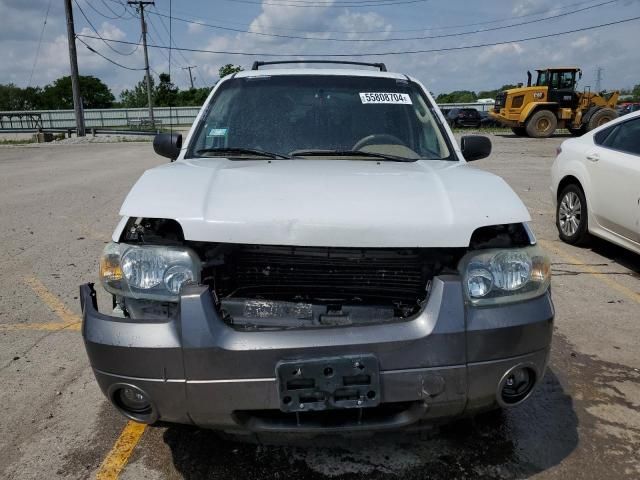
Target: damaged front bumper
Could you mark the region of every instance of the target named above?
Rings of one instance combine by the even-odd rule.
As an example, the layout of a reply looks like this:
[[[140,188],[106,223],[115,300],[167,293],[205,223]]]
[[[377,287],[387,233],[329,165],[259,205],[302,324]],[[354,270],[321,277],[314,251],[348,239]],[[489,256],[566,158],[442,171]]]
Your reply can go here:
[[[466,308],[459,276],[436,276],[428,303],[418,316],[403,322],[358,326],[346,326],[270,331],[238,331],[223,322],[216,309],[207,286],[186,286],[181,294],[179,319],[165,321],[124,319],[99,313],[93,284],[80,286],[83,315],[82,331],[89,359],[101,389],[126,417],[148,423],[160,421],[190,424],[233,432],[334,432],[399,428],[421,422],[455,417],[506,405],[500,396],[509,372],[522,367],[532,373],[534,384],[542,379],[548,358],[554,312],[549,292],[533,300],[498,307]],[[117,398],[123,388],[130,388],[144,396],[151,406],[143,412],[128,411]]]

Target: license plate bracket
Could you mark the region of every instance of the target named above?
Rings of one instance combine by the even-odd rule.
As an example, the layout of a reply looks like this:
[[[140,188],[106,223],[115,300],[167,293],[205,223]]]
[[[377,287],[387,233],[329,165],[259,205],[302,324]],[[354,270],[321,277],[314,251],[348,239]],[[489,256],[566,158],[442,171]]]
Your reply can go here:
[[[278,381],[280,401],[280,409],[284,412],[318,411],[330,409],[363,408],[378,406],[380,399],[379,365],[375,355],[366,355],[351,355],[312,359],[285,361],[279,362],[276,367],[276,374]]]

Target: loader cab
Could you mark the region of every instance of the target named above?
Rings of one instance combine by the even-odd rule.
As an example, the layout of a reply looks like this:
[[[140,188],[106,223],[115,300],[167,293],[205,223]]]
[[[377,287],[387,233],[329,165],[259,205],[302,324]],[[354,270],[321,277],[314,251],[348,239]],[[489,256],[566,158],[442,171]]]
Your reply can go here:
[[[537,69],[537,75],[536,86],[544,86],[548,87],[547,101],[552,102],[556,102],[562,108],[577,108],[579,101],[579,97],[575,89],[577,81],[581,78],[581,69],[570,67],[572,68],[553,68]]]

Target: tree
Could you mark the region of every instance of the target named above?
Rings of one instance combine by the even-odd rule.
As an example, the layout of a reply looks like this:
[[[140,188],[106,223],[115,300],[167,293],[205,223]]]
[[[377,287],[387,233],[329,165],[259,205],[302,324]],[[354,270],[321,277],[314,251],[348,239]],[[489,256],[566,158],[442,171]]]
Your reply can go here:
[[[240,66],[236,66],[232,64],[227,64],[219,68],[219,77],[222,78],[228,75],[242,71],[244,69]]]
[[[162,107],[175,106],[177,97],[178,89],[170,80],[170,75],[166,73],[159,73],[159,85],[153,90],[154,102],[154,106]]]
[[[498,92],[514,88],[517,88],[517,85],[506,84],[508,85],[504,85],[500,88],[495,90],[479,91],[477,94],[477,98],[490,98],[494,99],[496,96]]]
[[[210,92],[210,88],[193,88],[195,89],[182,90],[178,92],[176,101],[176,105],[183,106],[202,106],[206,100]]]
[[[640,101],[640,84],[638,84],[634,86],[631,92],[631,95],[633,95],[634,101]]]
[[[95,76],[80,76],[80,91],[82,98],[84,108],[110,108],[113,104],[115,99],[108,86]],[[51,84],[44,87],[41,94],[41,103],[43,108],[52,109],[73,109],[73,97],[70,76],[64,76],[56,80]]]
[[[139,108],[148,106],[148,101],[146,80],[144,77],[130,90],[126,89],[121,92],[120,97],[122,107],[127,108]],[[155,82],[152,75],[150,79],[151,83],[152,93],[154,90],[154,86]]]
[[[456,91],[446,94],[444,93],[437,96],[436,101],[438,103],[471,103],[476,101],[478,96],[472,91],[461,90],[463,91]]]

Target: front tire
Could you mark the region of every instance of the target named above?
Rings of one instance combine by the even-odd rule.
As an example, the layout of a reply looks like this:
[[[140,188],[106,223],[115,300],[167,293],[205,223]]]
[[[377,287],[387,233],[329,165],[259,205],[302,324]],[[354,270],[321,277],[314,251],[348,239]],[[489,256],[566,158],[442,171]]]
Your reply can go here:
[[[588,124],[588,130],[590,131],[618,117],[617,111],[609,108],[601,108],[594,113],[590,118]]]
[[[556,213],[556,224],[561,240],[572,245],[577,245],[585,243],[588,239],[588,215],[586,199],[582,190],[577,184],[570,184],[563,188],[558,198]]]
[[[533,138],[548,138],[554,133],[557,127],[557,119],[554,113],[549,110],[539,110],[530,116],[526,123],[526,131],[529,136]]]

